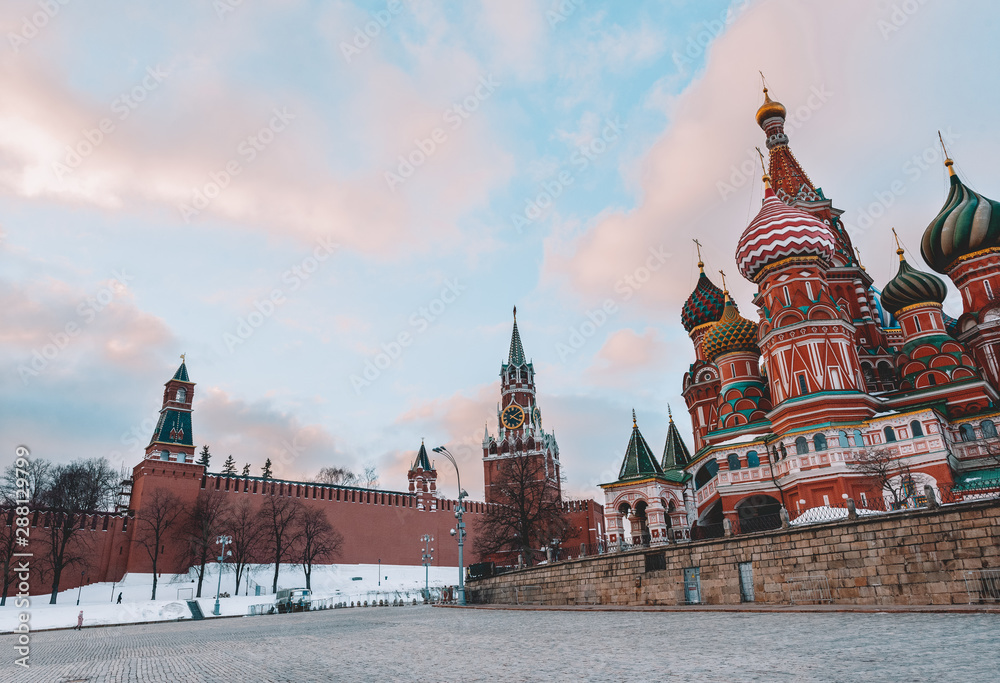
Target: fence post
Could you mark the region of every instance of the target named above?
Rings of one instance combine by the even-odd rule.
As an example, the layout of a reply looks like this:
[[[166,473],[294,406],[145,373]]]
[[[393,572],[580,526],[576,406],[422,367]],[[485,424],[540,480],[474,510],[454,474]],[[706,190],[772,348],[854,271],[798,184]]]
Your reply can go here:
[[[936,508],[938,505],[938,503],[933,486],[924,484],[924,492],[927,502],[926,507],[930,509]]]
[[[582,558],[586,556],[586,544],[582,543],[581,542],[580,548],[580,552],[579,557]]]
[[[724,537],[731,537],[733,534],[732,523],[728,517],[724,517],[723,522]]]
[[[790,525],[790,521],[788,513],[785,507],[783,505],[780,509],[779,515],[781,522],[781,529],[787,529]]]
[[[855,502],[853,498],[847,498],[846,502],[849,520],[856,520],[858,516]]]

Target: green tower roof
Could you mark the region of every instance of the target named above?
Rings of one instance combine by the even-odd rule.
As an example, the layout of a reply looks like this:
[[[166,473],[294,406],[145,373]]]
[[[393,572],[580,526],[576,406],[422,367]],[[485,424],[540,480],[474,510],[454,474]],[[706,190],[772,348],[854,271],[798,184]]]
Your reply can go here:
[[[172,380],[177,380],[185,382],[190,382],[186,366],[186,363],[184,359],[172,378]]]
[[[413,470],[422,469],[425,471],[429,471],[432,469],[423,440],[413,465]]]
[[[514,319],[512,335],[510,347],[508,363],[514,366],[520,366],[525,364],[525,356],[517,325],[516,320],[516,305],[514,308]]]
[[[646,441],[638,429],[635,416],[635,412],[633,409],[633,431],[619,475],[619,480],[633,479],[663,475],[663,471],[653,455]]]
[[[680,470],[690,463],[691,459],[690,454],[673,420],[668,405],[669,425],[665,446],[661,463],[661,467],[664,471],[675,470]]]

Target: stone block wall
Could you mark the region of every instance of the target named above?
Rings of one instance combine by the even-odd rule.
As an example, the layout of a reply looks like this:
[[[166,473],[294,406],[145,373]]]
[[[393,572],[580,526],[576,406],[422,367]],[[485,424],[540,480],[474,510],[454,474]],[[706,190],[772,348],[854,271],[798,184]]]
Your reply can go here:
[[[740,563],[750,563],[754,602],[768,604],[812,603],[826,601],[843,604],[880,605],[919,605],[967,603],[966,571],[1000,568],[1000,499],[950,505],[942,508],[895,513],[878,518],[866,518],[770,532],[664,546],[555,563],[471,582],[468,587],[469,602],[502,604],[529,603],[560,605],[589,604],[624,605],[681,605],[693,600],[707,604],[738,604],[745,601],[740,582]],[[698,569],[697,595],[685,593],[685,569]]]

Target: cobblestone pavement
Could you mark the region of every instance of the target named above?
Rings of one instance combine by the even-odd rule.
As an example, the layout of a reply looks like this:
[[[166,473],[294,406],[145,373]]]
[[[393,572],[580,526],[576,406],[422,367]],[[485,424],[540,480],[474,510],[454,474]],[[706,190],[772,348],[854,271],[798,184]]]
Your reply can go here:
[[[932,614],[821,614],[498,611],[441,609],[422,607],[343,609],[312,613],[45,632],[32,634],[30,670],[14,667],[13,637],[0,636],[0,681],[76,682],[159,681],[165,682],[226,681],[580,681],[963,681],[996,681],[1000,663],[1000,616],[990,615]]]

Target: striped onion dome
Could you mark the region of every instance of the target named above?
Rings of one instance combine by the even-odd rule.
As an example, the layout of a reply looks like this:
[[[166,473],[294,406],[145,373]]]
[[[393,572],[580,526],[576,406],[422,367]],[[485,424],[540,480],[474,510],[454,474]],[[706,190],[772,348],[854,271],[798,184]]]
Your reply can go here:
[[[726,303],[722,316],[709,330],[702,342],[702,350],[704,355],[709,361],[713,361],[722,354],[737,351],[751,351],[759,354],[759,349],[757,345],[758,333],[758,328],[757,324],[741,316],[735,303],[727,296]]]
[[[924,260],[937,272],[946,273],[959,258],[984,249],[1000,247],[1000,202],[989,199],[973,191],[964,184],[954,172],[948,159],[945,164],[949,166],[951,186],[948,197],[942,210],[926,229],[922,238],[921,251]]]
[[[829,264],[835,252],[835,238],[830,228],[807,212],[787,205],[779,200],[768,184],[765,194],[762,208],[744,232],[737,247],[736,258],[739,269],[745,278],[752,281],[765,266],[792,256],[819,256]]]
[[[698,266],[702,268],[696,287],[683,306],[681,314],[681,322],[688,334],[695,328],[701,325],[718,321],[722,315],[725,304],[725,297],[723,293],[706,275],[700,261]]]
[[[887,283],[882,292],[881,299],[881,305],[895,316],[902,308],[916,304],[932,302],[939,304],[943,302],[947,294],[945,283],[939,278],[934,275],[920,271],[910,266],[903,257],[902,248],[896,252],[900,258],[899,270],[894,278]]]

